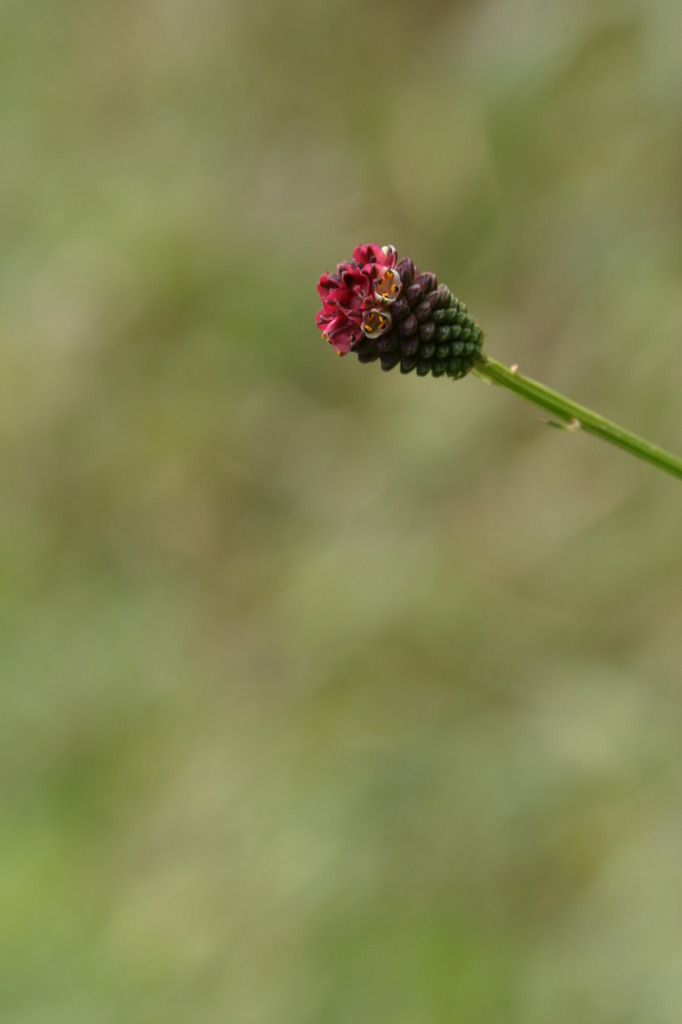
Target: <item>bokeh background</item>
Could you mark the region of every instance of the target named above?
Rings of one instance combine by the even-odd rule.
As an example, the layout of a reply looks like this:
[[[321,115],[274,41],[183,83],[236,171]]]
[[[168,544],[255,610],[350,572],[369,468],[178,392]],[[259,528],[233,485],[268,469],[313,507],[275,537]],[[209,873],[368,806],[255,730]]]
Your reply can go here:
[[[390,242],[449,284],[485,326],[489,352],[679,453],[682,449],[682,8],[678,0],[484,0],[333,4],[306,0],[5,0],[0,10],[0,559],[0,1014],[5,1024],[441,1024],[641,1024],[679,1024],[682,995],[682,554],[679,483],[593,439],[548,429],[533,408],[481,382],[419,379],[336,358],[315,329],[316,278],[364,241]]]

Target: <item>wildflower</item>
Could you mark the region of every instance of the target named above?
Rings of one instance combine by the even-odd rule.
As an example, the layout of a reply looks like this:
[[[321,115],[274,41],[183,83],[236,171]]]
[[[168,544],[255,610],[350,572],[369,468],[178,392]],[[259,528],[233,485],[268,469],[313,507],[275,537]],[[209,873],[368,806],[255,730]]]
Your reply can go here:
[[[409,257],[398,261],[395,247],[371,244],[355,248],[351,261],[338,264],[336,272],[322,274],[317,289],[323,304],[315,319],[324,337],[340,356],[353,351],[363,363],[379,361],[384,371],[399,365],[402,374],[416,370],[418,375],[448,376],[457,380],[471,372],[480,379],[507,389],[550,414],[550,424],[572,432],[580,430],[593,434],[670,474],[682,479],[682,460],[519,372],[516,363],[510,368],[482,353],[483,332],[462,303],[431,272],[419,273]]]
[[[399,365],[403,374],[415,369],[419,375],[462,377],[470,371],[481,348],[483,333],[479,325],[470,317],[464,304],[454,297],[447,287],[439,285],[433,273],[419,273],[410,259],[398,261],[395,247],[371,244],[356,247],[351,262],[339,264],[335,274],[323,273],[317,287],[324,306],[317,316],[317,323],[326,339],[341,356],[353,350],[361,362],[380,361],[382,369],[387,370]]]

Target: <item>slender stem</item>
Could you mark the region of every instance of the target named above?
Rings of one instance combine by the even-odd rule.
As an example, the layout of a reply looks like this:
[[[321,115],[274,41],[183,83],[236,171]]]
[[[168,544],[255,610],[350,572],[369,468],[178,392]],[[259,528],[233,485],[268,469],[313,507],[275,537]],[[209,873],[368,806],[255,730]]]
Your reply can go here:
[[[472,372],[480,378],[506,388],[558,418],[561,425],[567,429],[583,429],[675,476],[682,479],[682,460],[586,408],[568,399],[556,392],[489,357],[481,355]]]

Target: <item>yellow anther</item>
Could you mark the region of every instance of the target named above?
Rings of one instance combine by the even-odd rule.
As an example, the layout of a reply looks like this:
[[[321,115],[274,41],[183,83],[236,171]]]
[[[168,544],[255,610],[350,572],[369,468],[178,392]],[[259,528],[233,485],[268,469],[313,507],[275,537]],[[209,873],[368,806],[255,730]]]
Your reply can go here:
[[[390,315],[378,309],[373,309],[364,314],[362,325],[362,329],[366,336],[371,339],[376,338],[380,336],[390,329],[392,322]]]

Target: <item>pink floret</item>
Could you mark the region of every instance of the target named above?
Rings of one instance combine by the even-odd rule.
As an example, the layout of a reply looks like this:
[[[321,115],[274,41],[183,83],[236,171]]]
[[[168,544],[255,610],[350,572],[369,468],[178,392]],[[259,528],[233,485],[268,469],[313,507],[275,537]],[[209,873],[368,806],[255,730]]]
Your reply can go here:
[[[383,248],[377,244],[371,243],[371,244],[358,246],[354,251],[353,256],[354,260],[366,270],[368,266],[374,268],[386,268],[393,269],[397,262],[397,251],[391,247],[387,247],[388,252],[385,252]]]
[[[375,306],[374,283],[381,269],[394,269],[398,256],[391,246],[386,253],[379,244],[372,244],[355,247],[352,262],[339,263],[335,273],[324,272],[316,286],[324,307],[316,315],[316,323],[324,336],[339,354],[345,355],[363,338],[362,323],[363,313]]]

